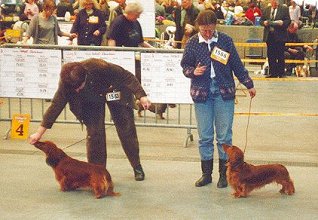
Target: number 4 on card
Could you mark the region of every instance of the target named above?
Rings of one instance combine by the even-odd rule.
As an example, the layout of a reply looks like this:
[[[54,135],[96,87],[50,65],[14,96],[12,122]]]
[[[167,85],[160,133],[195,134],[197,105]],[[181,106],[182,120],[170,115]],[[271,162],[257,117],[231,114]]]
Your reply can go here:
[[[30,119],[30,115],[28,114],[14,114],[12,120],[11,134],[11,138],[23,139],[27,139],[29,130]]]

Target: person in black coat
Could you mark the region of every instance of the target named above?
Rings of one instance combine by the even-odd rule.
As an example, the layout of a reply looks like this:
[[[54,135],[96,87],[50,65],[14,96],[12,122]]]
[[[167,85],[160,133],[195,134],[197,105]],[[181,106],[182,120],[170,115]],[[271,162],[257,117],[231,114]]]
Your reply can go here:
[[[260,22],[264,27],[264,32],[263,39],[267,45],[267,54],[269,65],[269,78],[273,78],[284,77],[285,73],[285,59],[284,57],[285,43],[287,40],[287,29],[291,21],[289,13],[287,6],[281,5],[279,4],[279,0],[271,0],[271,6],[266,7],[261,18]]]

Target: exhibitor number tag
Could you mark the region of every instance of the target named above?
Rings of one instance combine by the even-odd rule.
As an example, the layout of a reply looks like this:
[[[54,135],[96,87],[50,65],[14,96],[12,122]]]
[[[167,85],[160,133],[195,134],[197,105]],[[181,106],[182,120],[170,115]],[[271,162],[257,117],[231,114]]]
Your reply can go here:
[[[211,58],[220,62],[225,65],[227,64],[230,54],[227,52],[217,47],[214,47],[214,48],[211,54]]]
[[[107,93],[106,96],[106,100],[109,101],[116,101],[120,100],[120,91],[112,91],[114,92]]]

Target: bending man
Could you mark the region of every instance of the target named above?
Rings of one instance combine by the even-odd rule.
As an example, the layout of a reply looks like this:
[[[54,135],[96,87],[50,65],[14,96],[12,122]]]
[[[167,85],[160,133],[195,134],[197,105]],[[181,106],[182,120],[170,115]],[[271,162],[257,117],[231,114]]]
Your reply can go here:
[[[107,153],[106,148],[105,117],[105,104],[106,100],[120,140],[123,148],[134,171],[135,180],[139,181],[144,180],[144,173],[140,163],[139,150],[139,146],[134,119],[133,108],[132,110],[133,93],[145,109],[148,109],[150,102],[136,77],[128,71],[117,65],[109,63],[101,59],[96,59],[92,58],[81,62],[72,62],[63,65],[60,75],[60,82],[51,104],[45,113],[41,124],[36,133],[31,135],[29,141],[32,144],[41,139],[46,130],[51,128],[59,115],[68,103],[72,112],[82,124],[86,124],[87,134],[87,158],[89,163],[100,164],[106,166]]]

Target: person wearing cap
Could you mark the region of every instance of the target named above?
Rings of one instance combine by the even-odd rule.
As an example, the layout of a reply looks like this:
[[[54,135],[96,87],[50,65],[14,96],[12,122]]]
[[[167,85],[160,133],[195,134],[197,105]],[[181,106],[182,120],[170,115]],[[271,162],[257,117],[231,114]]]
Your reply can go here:
[[[33,144],[41,139],[46,130],[51,128],[62,111],[68,102],[71,111],[82,124],[85,124],[87,132],[86,146],[87,148],[87,158],[89,163],[99,164],[106,166],[107,153],[106,148],[105,115],[105,103],[107,103],[122,146],[133,169],[136,181],[144,181],[145,175],[140,162],[139,149],[139,145],[132,106],[133,94],[139,100],[144,109],[148,109],[151,104],[138,80],[133,74],[119,66],[105,61],[101,59],[92,58],[79,62],[73,62],[67,63],[62,66],[58,88],[49,107],[44,114],[41,124],[36,132],[29,137],[29,143]]]

